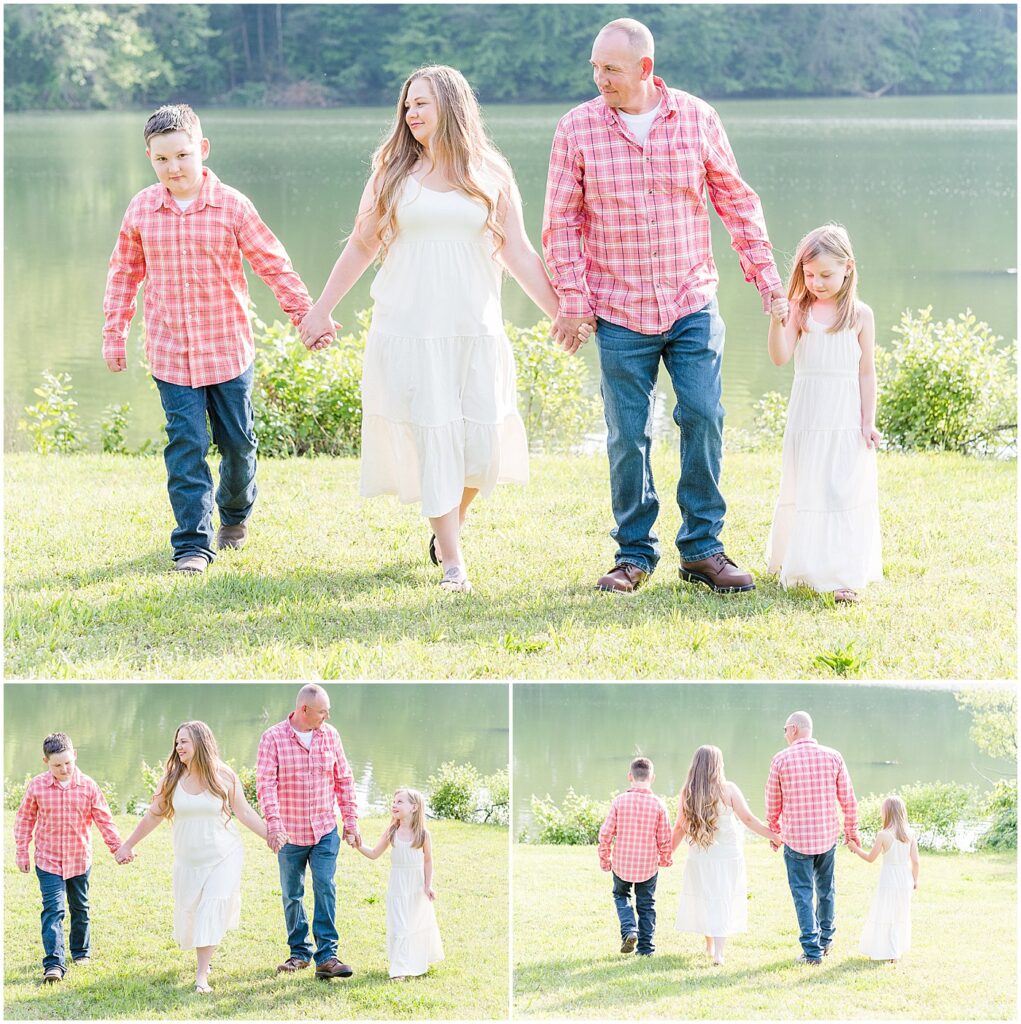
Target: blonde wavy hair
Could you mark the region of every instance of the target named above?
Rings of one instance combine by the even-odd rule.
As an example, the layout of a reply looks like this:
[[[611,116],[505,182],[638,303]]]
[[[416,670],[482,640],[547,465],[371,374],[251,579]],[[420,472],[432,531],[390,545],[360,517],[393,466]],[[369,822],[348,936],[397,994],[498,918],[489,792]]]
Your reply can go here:
[[[421,792],[409,787],[399,787],[393,794],[394,799],[399,793],[404,793],[412,805],[412,813],[410,826],[414,834],[412,842],[412,848],[423,848],[427,833],[425,825],[425,800]],[[393,821],[389,827],[386,834],[390,845],[393,845],[396,833],[400,826],[399,822]]]
[[[706,850],[711,846],[718,828],[719,806],[723,801],[726,782],[722,752],[716,746],[704,745],[697,749],[693,757],[682,793],[683,813],[685,828],[691,843]]]
[[[369,215],[376,225],[374,232],[380,242],[378,261],[382,263],[398,232],[397,211],[407,178],[424,153],[423,145],[416,140],[407,123],[405,103],[412,83],[419,80],[427,82],[436,103],[438,124],[429,144],[433,163],[443,168],[448,178],[456,188],[484,205],[487,211],[486,228],[496,241],[494,252],[498,252],[506,240],[506,233],[498,221],[497,202],[480,186],[479,175],[488,162],[511,174],[509,166],[488,135],[477,99],[470,85],[459,71],[446,65],[428,65],[415,70],[403,84],[398,98],[394,122],[389,135],[373,154],[372,168],[375,179],[375,201]]]
[[[835,322],[827,329],[827,333],[858,327],[857,269],[848,233],[843,226],[830,223],[815,229],[804,236],[798,244],[793,260],[787,295],[796,328],[799,335],[805,332],[808,312],[813,300],[805,282],[803,265],[823,255],[850,264],[842,287],[836,298],[837,312]]]
[[[182,730],[187,732],[194,748],[191,764],[191,771],[197,774],[206,789],[221,800],[225,828],[232,817],[227,792],[220,777],[221,772],[230,771],[220,758],[216,740],[210,728],[203,722],[195,720],[182,723],[175,732],[172,749],[167,759],[165,770],[154,799],[162,804],[161,816],[169,821],[174,817],[173,795],[182,777],[190,770],[180,759],[176,750],[176,743]]]
[[[911,842],[911,835],[908,826],[906,806],[904,800],[898,796],[892,796],[885,799],[882,806],[882,826],[884,830],[891,829],[898,840],[904,842]]]

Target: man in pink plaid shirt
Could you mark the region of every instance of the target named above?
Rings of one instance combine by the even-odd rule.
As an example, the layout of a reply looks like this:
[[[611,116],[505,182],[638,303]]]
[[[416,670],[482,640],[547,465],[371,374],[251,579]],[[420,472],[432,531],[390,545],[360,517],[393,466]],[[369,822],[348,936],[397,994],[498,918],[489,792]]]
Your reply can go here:
[[[801,962],[816,967],[830,950],[835,932],[835,851],[841,828],[837,807],[842,809],[844,842],[858,843],[856,798],[846,765],[839,751],[822,746],[812,737],[813,723],[808,712],[798,711],[789,716],[783,729],[788,747],[773,757],[766,786],[767,826],[784,845],[784,858],[800,930]]]
[[[293,713],[262,734],[258,750],[256,772],[257,796],[267,828],[267,843],[277,855],[290,955],[277,969],[278,973],[293,973],[308,967],[313,957],[308,922],[303,903],[306,866],[311,872],[314,895],[312,933],[315,940],[315,976],[321,980],[350,977],[354,971],[338,958],[335,871],[340,842],[336,813],[338,804],[343,822],[343,838],[356,849],[362,841],[357,827],[357,807],[352,774],[337,730],[327,723],[331,706],[327,692],[318,685],[308,684],[299,691]]]
[[[89,879],[92,862],[90,827],[95,823],[112,855],[120,848],[121,838],[113,822],[107,802],[98,785],[77,768],[75,749],[65,733],[52,733],[43,741],[43,760],[48,770],[30,780],[15,817],[15,853],[18,869],[25,874],[31,870],[29,847],[34,838],[35,868],[42,896],[43,981],[48,984],[61,981],[67,970],[64,939],[65,902],[69,909],[71,922],[69,940],[72,963],[81,966],[91,963],[91,932],[89,914]]]
[[[716,300],[718,277],[712,254],[706,192],[729,232],[747,281],[755,283],[767,315],[772,298],[784,295],[757,195],[742,179],[718,113],[701,99],[672,88],[653,75],[654,40],[647,27],[629,18],[605,25],[593,44],[591,63],[600,96],[569,111],[557,125],[551,154],[542,237],[544,253],[561,305],[552,329],[556,340],[572,353],[581,345],[577,331],[583,322],[595,326],[599,352],[617,549],[614,567],[597,581],[598,590],[632,593],[654,570],[661,554],[654,526],[660,509],[651,467],[651,428],[660,360],[667,368],[677,397],[674,418],[680,428],[680,479],[676,493],[683,520],[675,541],[681,556],[680,578],[723,592],[752,591],[754,581],[727,557],[720,539],[726,505],[719,488],[722,456],[721,370],[725,331]]]
[[[105,294],[103,356],[111,372],[126,370],[126,340],[135,310],[138,287],[143,284],[147,359],[166,414],[167,444],[164,451],[170,501],[177,524],[171,536],[175,569],[189,573],[203,573],[218,549],[240,548],[248,541],[248,522],[256,497],[256,442],[252,401],[254,342],[248,315],[248,291],[242,256],[268,285],[296,327],[313,304],[307,290],[293,269],[285,249],[261,219],[251,201],[202,165],[210,149],[194,111],[184,104],[160,107],[146,122],[143,137],[159,182],[139,192],[129,203],[110,262]],[[207,419],[221,456],[219,485],[215,493],[206,457],[209,445]],[[221,524],[214,541],[211,518],[215,500]],[[320,348],[329,341],[320,339],[309,347]]]
[[[598,851],[601,870],[613,873],[613,895],[621,931],[621,953],[629,954],[637,949],[637,955],[648,956],[654,952],[654,935],[656,922],[655,895],[659,867],[671,866],[671,828],[665,803],[651,791],[655,776],[653,763],[647,757],[636,757],[631,762],[628,775],[629,789],[615,798],[599,832]],[[632,886],[634,890],[634,909],[631,904]]]

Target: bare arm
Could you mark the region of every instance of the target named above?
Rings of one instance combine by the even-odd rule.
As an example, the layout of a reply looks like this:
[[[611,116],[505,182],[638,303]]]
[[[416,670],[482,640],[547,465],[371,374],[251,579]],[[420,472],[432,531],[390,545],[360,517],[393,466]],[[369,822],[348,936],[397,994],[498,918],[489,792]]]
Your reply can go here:
[[[678,813],[676,821],[673,827],[671,839],[671,851],[675,852],[686,835],[686,827],[684,817],[684,806],[683,789],[679,796]]]
[[[155,830],[164,819],[166,810],[163,795],[163,781],[161,781],[147,810],[137,826],[129,837],[114,854],[116,860],[120,863],[132,859],[135,845]]]
[[[431,886],[433,870],[432,848],[431,837],[427,832],[425,838],[423,849],[424,873],[424,885],[423,890],[425,894],[430,901],[435,899],[435,893]]]
[[[753,832],[770,841],[775,841],[776,836],[759,818],[752,813],[739,787],[734,782],[728,782],[727,784],[734,812],[742,823]]]
[[[913,880],[915,889],[917,889],[920,869],[920,860],[917,842],[917,838],[912,836],[909,855]]]
[[[789,304],[786,298],[773,298],[771,304],[769,329],[767,339],[768,354],[775,365],[784,366],[793,356],[798,338],[797,330],[790,315]]]
[[[370,848],[361,841],[357,847],[358,851],[371,860],[378,859],[390,843],[390,830],[387,829],[374,847]]]
[[[877,835],[870,851],[866,854],[862,848],[857,842],[847,843],[852,852],[868,863],[873,863],[883,851],[888,848],[890,839],[889,834],[881,831]]]
[[[266,840],[268,835],[266,823],[248,802],[239,779],[233,772],[228,770],[228,774],[224,781],[228,783],[231,806],[238,820],[261,839]]]
[[[875,323],[873,311],[865,303],[860,303],[861,325],[858,336],[861,353],[859,364],[859,384],[861,408],[861,430],[867,446],[871,448],[877,447],[882,437],[875,428],[877,389],[875,362]]]

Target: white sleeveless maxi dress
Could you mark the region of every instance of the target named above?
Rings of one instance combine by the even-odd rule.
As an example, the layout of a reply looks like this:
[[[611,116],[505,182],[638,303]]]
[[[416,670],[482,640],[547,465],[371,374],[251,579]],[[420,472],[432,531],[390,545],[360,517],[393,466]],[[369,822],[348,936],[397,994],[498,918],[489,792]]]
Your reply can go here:
[[[890,848],[883,855],[878,884],[860,942],[860,952],[874,960],[899,960],[911,947],[911,906],[913,891],[913,879],[909,858],[910,844],[894,839]]]
[[[390,977],[416,976],[426,973],[431,964],[445,959],[433,905],[424,892],[424,855],[423,850],[395,837],[391,850],[391,868],[389,886],[386,899],[386,927]]]
[[[717,823],[718,827],[708,850],[689,842],[676,923],[676,930],[708,936],[721,937],[747,931],[747,880],[743,849],[744,828],[737,820],[732,809],[720,804]]]

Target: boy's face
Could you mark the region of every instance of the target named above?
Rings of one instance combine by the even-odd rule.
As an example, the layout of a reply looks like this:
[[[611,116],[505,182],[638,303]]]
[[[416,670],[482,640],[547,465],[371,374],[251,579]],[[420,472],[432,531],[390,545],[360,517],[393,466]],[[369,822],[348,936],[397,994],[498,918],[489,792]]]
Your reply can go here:
[[[201,189],[203,178],[202,172],[203,162],[208,156],[210,147],[208,139],[194,136],[182,130],[151,136],[146,152],[160,182],[168,188],[172,196],[182,200],[195,198]]]
[[[72,748],[44,757],[44,761],[50,773],[60,782],[70,781],[73,776],[76,758],[75,750]]]

